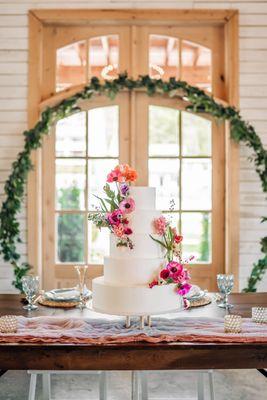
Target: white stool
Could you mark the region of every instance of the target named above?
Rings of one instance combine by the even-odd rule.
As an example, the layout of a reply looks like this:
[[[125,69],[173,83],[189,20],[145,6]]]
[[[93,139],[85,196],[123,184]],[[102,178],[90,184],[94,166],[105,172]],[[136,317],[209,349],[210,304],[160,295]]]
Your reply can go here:
[[[107,400],[107,373],[104,371],[59,371],[55,370],[51,371],[33,370],[29,370],[28,372],[30,375],[30,386],[29,391],[28,400],[35,400],[36,386],[37,380],[37,376],[40,375],[42,376],[42,400],[51,400],[51,374],[62,375],[73,374],[77,374],[81,375],[82,374],[87,375],[91,374],[99,376],[99,400]]]
[[[132,374],[132,397],[131,395],[132,400],[148,400],[148,388],[147,371],[133,371]],[[197,370],[198,377],[197,384],[197,400],[205,400],[205,376],[209,375],[208,376],[208,380],[209,400],[215,400],[214,388],[213,375],[213,370]]]

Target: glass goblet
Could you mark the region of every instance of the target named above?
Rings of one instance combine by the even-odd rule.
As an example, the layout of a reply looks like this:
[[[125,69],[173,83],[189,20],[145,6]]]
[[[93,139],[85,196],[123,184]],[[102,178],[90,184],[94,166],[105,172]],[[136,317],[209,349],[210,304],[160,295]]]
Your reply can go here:
[[[224,298],[222,302],[217,305],[222,308],[228,309],[233,307],[233,305],[229,304],[228,300],[228,296],[231,292],[233,288],[234,282],[234,276],[232,275],[222,274],[218,274],[217,277],[217,283],[220,293],[224,295]]]
[[[75,269],[78,275],[78,284],[80,295],[80,300],[79,305],[80,309],[82,309],[86,308],[86,302],[87,300],[84,292],[85,282],[86,270],[87,272],[88,266],[86,265],[77,265],[76,264]]]
[[[39,308],[37,305],[33,304],[34,300],[39,293],[39,278],[38,276],[34,276],[28,275],[30,276],[26,276],[22,277],[22,288],[24,293],[25,293],[28,304],[22,307],[25,309],[29,311],[35,310]]]

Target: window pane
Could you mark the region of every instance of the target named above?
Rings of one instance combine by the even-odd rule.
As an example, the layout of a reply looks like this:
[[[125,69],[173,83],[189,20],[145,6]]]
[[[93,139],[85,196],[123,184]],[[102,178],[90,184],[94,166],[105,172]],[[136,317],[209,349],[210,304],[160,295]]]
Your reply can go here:
[[[179,159],[169,159],[149,159],[149,187],[157,187],[156,208],[160,210],[168,210],[170,207],[170,201],[173,199],[179,208]]]
[[[211,156],[212,138],[212,122],[206,119],[186,112],[182,112],[182,154],[185,156]]]
[[[56,126],[56,157],[82,157],[86,155],[86,116],[85,112],[81,112],[60,120]]]
[[[177,212],[164,212],[164,215],[166,218],[168,222],[169,220],[171,227],[176,227],[178,234],[180,230],[180,214]],[[175,209],[177,209],[177,205],[175,205]]]
[[[88,160],[88,185],[89,201],[88,205],[90,210],[94,209],[95,206],[99,206],[99,200],[93,195],[96,195],[100,197],[104,197],[103,186],[105,185],[108,172],[115,167],[118,163],[118,159],[98,159],[94,160]]]
[[[182,235],[184,236],[183,243],[183,257],[186,258],[192,255],[195,256],[194,262],[211,262],[211,253],[212,249],[211,244],[211,213],[182,213]]]
[[[193,85],[197,86],[203,89],[211,91],[211,86],[212,74],[211,67],[212,63],[211,58],[211,50],[198,44],[187,41],[182,41],[182,79]]]
[[[99,264],[103,263],[103,257],[108,255],[109,253],[109,231],[106,227],[100,230],[93,225],[95,224],[89,223],[88,232],[89,254],[88,253],[89,258],[88,263],[91,264]]]
[[[157,79],[164,79],[166,80],[171,77],[179,78],[179,44],[178,39],[169,36],[155,35],[149,35],[149,74],[152,78]]]
[[[57,254],[58,262],[84,262],[84,247],[85,237],[84,233],[85,219],[84,215],[80,214],[64,214],[58,216],[57,221]]]
[[[95,76],[99,77],[103,79],[111,80],[118,76],[119,54],[119,35],[107,35],[93,38],[89,40],[89,65],[90,77]]]
[[[86,77],[86,41],[80,41],[67,46],[61,48],[57,50],[56,55],[56,91],[63,90],[71,86],[80,84],[85,83]]]
[[[119,106],[109,106],[105,107],[97,108],[93,109],[88,112],[88,146],[89,156],[100,157],[108,156],[113,157],[118,157],[119,147],[118,143],[119,131]]]
[[[179,111],[171,108],[150,105],[149,108],[149,156],[179,156]]]
[[[80,209],[84,209],[85,205],[85,196],[84,192],[86,179],[85,170],[86,165],[85,160],[73,159],[56,159],[56,199],[57,209],[61,210]]]
[[[211,210],[211,159],[182,159],[182,210]]]

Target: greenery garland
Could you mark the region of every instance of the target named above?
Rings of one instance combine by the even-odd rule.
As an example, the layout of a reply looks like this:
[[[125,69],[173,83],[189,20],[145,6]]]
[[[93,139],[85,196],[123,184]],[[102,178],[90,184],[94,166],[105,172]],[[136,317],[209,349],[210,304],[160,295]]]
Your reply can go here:
[[[6,198],[2,205],[0,216],[0,242],[1,252],[5,261],[13,265],[15,278],[12,284],[21,291],[21,278],[26,275],[31,267],[28,263],[19,263],[20,255],[16,247],[17,243],[21,242],[20,235],[20,227],[16,216],[21,209],[25,190],[25,185],[28,174],[32,167],[30,156],[32,151],[41,147],[43,136],[48,134],[51,127],[61,119],[81,111],[78,104],[79,100],[89,99],[96,95],[104,95],[113,100],[122,89],[131,91],[138,89],[144,89],[149,96],[156,94],[164,94],[172,98],[184,99],[189,102],[187,110],[196,113],[206,113],[218,119],[229,121],[231,138],[236,142],[243,143],[253,150],[253,160],[256,171],[260,178],[263,191],[267,193],[267,152],[264,148],[259,137],[251,125],[243,120],[238,110],[230,106],[225,107],[217,102],[213,98],[197,87],[191,86],[186,82],[170,78],[168,82],[160,79],[153,79],[148,76],[141,76],[136,80],[129,78],[125,72],[119,75],[117,79],[102,82],[94,76],[88,85],[81,91],[42,112],[39,122],[33,128],[23,132],[25,140],[24,148],[18,155],[16,160],[12,165],[12,171],[4,186]],[[245,291],[256,291],[256,285],[262,278],[267,268],[267,236],[261,240],[263,257],[254,264]],[[262,222],[266,222],[267,218],[263,217]]]

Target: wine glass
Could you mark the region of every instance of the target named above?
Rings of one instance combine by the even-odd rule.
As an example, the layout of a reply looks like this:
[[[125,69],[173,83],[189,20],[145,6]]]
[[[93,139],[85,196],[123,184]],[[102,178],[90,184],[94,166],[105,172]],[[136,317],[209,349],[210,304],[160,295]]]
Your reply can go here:
[[[86,270],[87,272],[88,266],[86,265],[77,265],[74,267],[78,275],[78,284],[80,295],[80,300],[79,305],[80,309],[82,309],[86,308],[86,302],[87,300],[84,292],[85,282]]]
[[[22,307],[25,309],[29,311],[35,310],[38,309],[38,306],[34,304],[33,303],[34,300],[39,293],[39,278],[38,276],[34,276],[28,275],[30,276],[26,276],[22,277],[22,288],[24,293],[25,293],[28,304]]]
[[[218,304],[218,306],[222,308],[228,309],[233,307],[233,305],[229,304],[228,300],[228,296],[231,292],[233,288],[234,282],[234,277],[231,273],[231,275],[223,274],[218,274],[217,277],[217,283],[220,293],[222,293],[224,296],[223,302]]]

